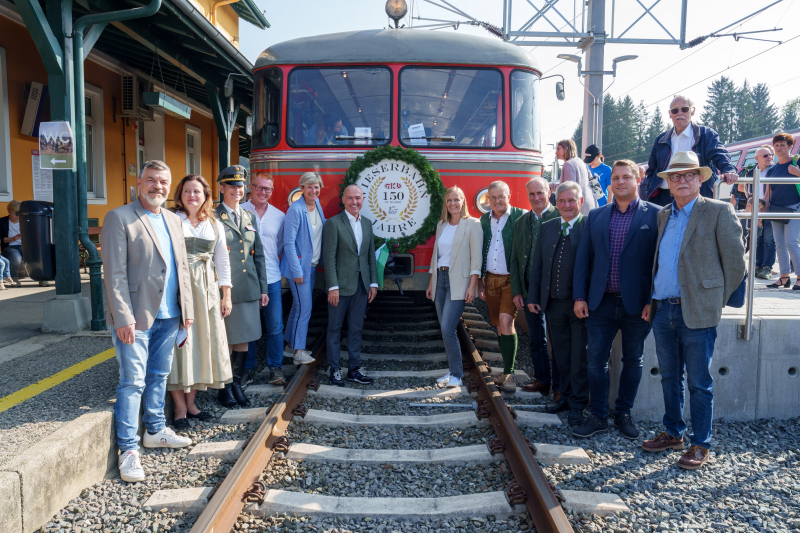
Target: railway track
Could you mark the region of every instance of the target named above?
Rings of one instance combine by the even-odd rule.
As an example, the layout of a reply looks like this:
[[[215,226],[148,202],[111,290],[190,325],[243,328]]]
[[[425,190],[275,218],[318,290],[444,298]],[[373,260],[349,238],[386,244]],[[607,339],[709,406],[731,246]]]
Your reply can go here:
[[[362,359],[376,381],[368,387],[349,383],[343,389],[318,382],[327,382],[324,326],[324,304],[312,319],[319,332],[312,352],[316,362],[298,368],[285,388],[267,385],[251,385],[248,392],[265,396],[281,393],[270,406],[226,411],[219,422],[226,424],[261,422],[225,478],[215,489],[205,488],[202,497],[209,499],[190,531],[194,533],[230,532],[244,513],[264,517],[279,515],[355,518],[369,517],[410,519],[492,517],[515,520],[527,511],[538,533],[567,533],[573,530],[561,506],[555,488],[549,484],[537,460],[554,463],[563,452],[558,446],[533,444],[524,437],[520,427],[560,423],[558,417],[540,412],[542,398],[536,393],[501,394],[490,379],[492,370],[488,361],[499,355],[491,352],[493,333],[474,308],[468,307],[458,328],[465,372],[464,387],[455,389],[434,388],[434,379],[445,373],[447,364],[433,306],[428,302],[415,304],[411,297],[380,295],[370,307],[364,329]],[[351,484],[346,493],[324,489],[326,481],[310,471],[302,482],[302,491],[293,486],[284,488],[282,466],[287,462],[297,465],[344,465],[344,470],[357,468],[375,478],[374,469],[383,467],[387,477],[396,476],[399,481],[412,472],[427,472],[430,465],[464,470],[468,476],[479,471],[492,482],[477,483],[475,493],[452,492],[443,483],[442,490],[405,497],[384,497]],[[387,450],[370,447],[347,448],[347,439],[327,439],[326,432],[344,428],[352,435],[364,431],[399,431],[411,434],[445,428],[480,428],[492,435],[485,444],[462,446],[447,443],[436,449],[391,444]],[[399,378],[422,386],[393,390],[376,387]],[[397,400],[396,409],[416,412],[385,414],[385,410],[373,407],[383,400]],[[157,492],[149,505],[158,508],[161,504]],[[288,435],[299,435],[302,442],[290,442]]]

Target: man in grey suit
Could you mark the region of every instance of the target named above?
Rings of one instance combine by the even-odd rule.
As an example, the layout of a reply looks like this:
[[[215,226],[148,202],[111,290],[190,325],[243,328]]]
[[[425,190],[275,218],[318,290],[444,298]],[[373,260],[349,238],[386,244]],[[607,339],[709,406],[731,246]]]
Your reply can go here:
[[[347,381],[365,384],[371,383],[374,379],[365,375],[360,359],[362,330],[367,304],[372,302],[378,292],[377,275],[374,240],[370,221],[360,216],[360,210],[363,203],[363,194],[359,186],[351,185],[344,190],[342,199],[346,210],[329,219],[324,227],[323,242],[325,273],[325,285],[328,292],[328,305],[327,358],[330,365],[330,385],[345,386],[340,367],[341,329],[346,316],[348,323],[348,366]]]
[[[101,241],[103,253],[104,279],[107,297],[107,322],[116,332],[112,336],[121,375],[116,391],[115,418],[117,442],[120,449],[119,464],[121,478],[128,482],[143,481],[145,476],[139,459],[137,430],[140,405],[144,394],[144,413],[142,420],[146,428],[142,443],[146,448],[164,447],[177,448],[191,445],[191,439],[177,435],[165,425],[164,408],[167,378],[171,369],[173,354],[179,329],[188,329],[193,321],[193,303],[190,277],[182,223],[177,215],[161,208],[170,192],[171,176],[169,168],[162,161],[148,161],[143,166],[136,181],[140,197],[132,203],[110,211],[104,219]]]
[[[707,167],[700,167],[697,155],[693,152],[674,153],[667,170],[657,175],[668,181],[674,201],[659,211],[657,249],[653,269],[652,300],[643,317],[652,321],[665,407],[663,422],[666,430],[651,440],[644,441],[643,450],[656,453],[668,449],[683,450],[686,427],[683,417],[685,396],[684,371],[688,382],[693,433],[690,437],[691,445],[677,462],[679,467],[692,470],[700,469],[709,457],[713,412],[713,381],[710,368],[722,308],[742,281],[745,272],[744,251],[741,226],[730,203],[705,198],[700,195],[701,185],[713,172]]]

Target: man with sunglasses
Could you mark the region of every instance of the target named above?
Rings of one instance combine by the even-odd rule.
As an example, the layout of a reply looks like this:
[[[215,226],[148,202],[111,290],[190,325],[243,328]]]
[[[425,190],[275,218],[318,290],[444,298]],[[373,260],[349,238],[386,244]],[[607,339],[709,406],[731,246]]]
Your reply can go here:
[[[773,234],[772,224],[770,220],[760,220],[762,227],[762,233],[758,236],[756,246],[756,277],[767,280],[772,279],[772,270],[776,257],[776,246]],[[774,164],[774,156],[771,147],[762,146],[755,153],[756,164],[746,170],[743,177],[753,177],[756,165],[761,173],[761,177],[766,177]],[[740,184],[736,186],[741,193],[745,193],[749,199],[753,197],[753,186]],[[761,184],[760,189],[759,199],[765,199],[767,185]],[[743,228],[747,221],[742,220]]]
[[[257,231],[262,242],[265,258],[269,300],[266,306],[261,308],[267,338],[266,347],[267,365],[270,371],[269,384],[285,385],[285,379],[282,373],[283,345],[283,333],[281,287],[281,276],[279,260],[283,250],[283,234],[285,214],[278,208],[268,204],[274,189],[274,177],[265,171],[255,171],[251,176],[250,187],[251,199],[241,205],[242,209],[252,212],[257,223]],[[252,382],[256,363],[256,343],[251,341],[248,345],[248,354],[245,367],[245,375],[241,385],[244,387]]]
[[[700,165],[695,152],[679,152],[673,155],[668,168],[656,176],[667,179],[674,201],[658,212],[658,228],[650,306],[645,308],[642,318],[652,322],[665,408],[663,420],[665,430],[654,438],[643,442],[643,450],[654,453],[670,449],[682,450],[683,454],[677,463],[680,468],[694,470],[701,468],[709,456],[713,414],[713,380],[710,369],[722,308],[741,283],[745,272],[744,249],[741,237],[742,230],[731,203],[704,198],[701,194],[701,185],[711,177],[712,169]],[[689,436],[692,445],[684,452],[684,437],[687,427],[683,417],[685,401],[685,381],[688,383],[693,434]]]
[[[705,197],[712,198],[714,185],[719,178],[732,185],[739,179],[736,168],[732,163],[728,152],[720,141],[719,136],[713,129],[693,124],[692,117],[696,110],[690,98],[678,94],[673,99],[669,108],[669,114],[673,127],[656,138],[651,152],[646,176],[640,185],[639,194],[641,199],[663,206],[671,203],[673,199],[667,180],[658,177],[658,174],[666,170],[671,157],[680,152],[694,151],[697,155],[699,164],[711,170],[711,177],[701,185],[700,194]]]

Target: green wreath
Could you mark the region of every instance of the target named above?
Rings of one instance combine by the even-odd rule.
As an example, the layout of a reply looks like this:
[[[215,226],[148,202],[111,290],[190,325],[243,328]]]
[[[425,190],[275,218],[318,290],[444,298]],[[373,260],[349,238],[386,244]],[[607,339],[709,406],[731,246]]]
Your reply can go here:
[[[346,172],[344,180],[340,183],[340,209],[344,211],[344,205],[341,200],[345,188],[356,183],[361,172],[385,159],[398,160],[412,165],[418,170],[426,185],[430,199],[430,211],[417,231],[410,236],[403,233],[403,237],[398,239],[389,239],[374,237],[376,249],[385,243],[391,253],[407,253],[414,248],[425,243],[435,232],[443,204],[445,189],[438,173],[426,158],[417,151],[396,146],[385,145],[368,151],[362,156],[357,157]]]

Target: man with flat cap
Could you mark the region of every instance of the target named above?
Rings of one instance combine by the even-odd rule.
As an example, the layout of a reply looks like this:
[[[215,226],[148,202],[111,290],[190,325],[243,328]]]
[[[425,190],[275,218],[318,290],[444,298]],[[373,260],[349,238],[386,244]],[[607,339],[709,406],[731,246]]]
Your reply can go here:
[[[239,202],[243,198],[247,170],[238,164],[222,170],[217,180],[224,199],[214,212],[224,226],[230,260],[232,284],[231,294],[232,311],[225,319],[227,338],[231,356],[233,382],[220,389],[219,400],[222,405],[229,408],[238,405],[246,408],[250,403],[242,390],[241,383],[244,373],[249,341],[258,340],[262,334],[260,316],[261,308],[268,304],[268,284],[262,243],[252,219],[253,215],[240,207]]]

